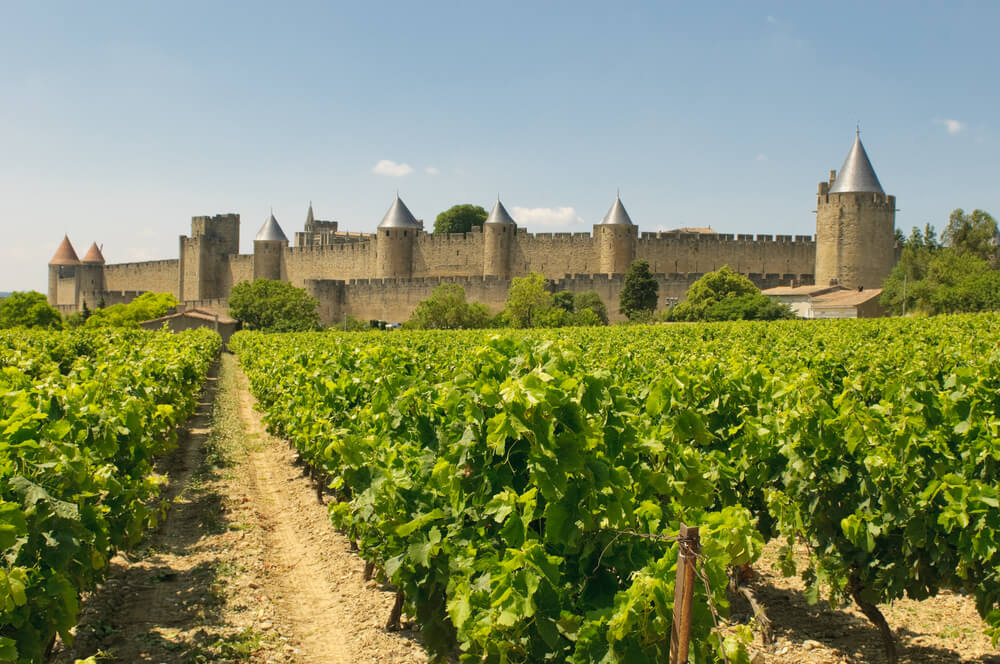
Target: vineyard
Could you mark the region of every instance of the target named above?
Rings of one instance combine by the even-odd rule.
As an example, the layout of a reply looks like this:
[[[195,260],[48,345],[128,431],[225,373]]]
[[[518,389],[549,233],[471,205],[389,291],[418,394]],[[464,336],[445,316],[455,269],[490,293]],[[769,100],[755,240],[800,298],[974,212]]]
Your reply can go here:
[[[802,575],[810,599],[854,602],[884,635],[889,661],[895,661],[890,629],[876,605],[906,596],[920,599],[948,589],[971,596],[995,642],[1000,633],[1000,318],[992,315],[926,319],[582,329],[500,334],[485,332],[265,335],[241,332],[232,342],[273,432],[289,440],[335,494],[329,517],[354,540],[372,572],[399,591],[390,627],[405,613],[421,628],[429,653],[443,660],[458,651],[463,661],[520,662],[667,661],[681,523],[700,527],[702,545],[692,618],[693,662],[746,662],[746,644],[759,624],[716,627],[727,612],[727,588],[772,539],[785,543],[784,573]],[[809,562],[797,570],[792,548],[805,544]]]
[[[135,331],[34,332],[21,330],[0,333],[0,544],[5,562],[0,570],[0,661],[41,662],[58,634],[66,641],[72,641],[70,630],[77,622],[80,595],[100,582],[114,553],[134,545],[158,519],[155,499],[161,480],[153,472],[153,459],[173,446],[177,428],[192,411],[209,366],[218,353],[221,339],[214,332],[202,331],[178,335]]]

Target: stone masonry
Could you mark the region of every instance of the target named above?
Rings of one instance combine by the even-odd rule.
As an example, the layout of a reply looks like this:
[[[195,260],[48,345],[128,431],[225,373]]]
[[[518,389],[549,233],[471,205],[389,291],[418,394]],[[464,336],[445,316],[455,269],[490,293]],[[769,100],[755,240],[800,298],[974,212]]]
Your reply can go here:
[[[759,287],[835,282],[850,287],[878,287],[895,263],[894,228],[895,197],[883,194],[858,137],[838,180],[832,172],[830,181],[820,183],[815,237],[713,233],[705,229],[639,233],[619,199],[592,233],[530,233],[518,226],[498,201],[485,226],[464,234],[428,235],[398,197],[375,234],[338,231],[338,222],[315,220],[310,204],[304,230],[295,234],[296,246],[291,246],[272,214],[256,238],[253,254],[239,254],[239,214],[193,217],[190,236],[180,236],[178,259],[106,265],[96,244],[81,262],[66,238],[49,266],[49,301],[64,312],[128,301],[146,291],[170,292],[183,302],[222,309],[234,284],[259,278],[283,279],[306,289],[320,301],[321,320],[332,325],[348,315],[365,320],[404,321],[439,283],[462,284],[469,299],[482,302],[495,312],[503,307],[511,279],[535,271],[545,275],[553,289],[597,290],[616,319],[624,273],[635,259],[647,259],[660,284],[659,309],[683,298],[690,284],[705,273],[726,265],[750,278]]]

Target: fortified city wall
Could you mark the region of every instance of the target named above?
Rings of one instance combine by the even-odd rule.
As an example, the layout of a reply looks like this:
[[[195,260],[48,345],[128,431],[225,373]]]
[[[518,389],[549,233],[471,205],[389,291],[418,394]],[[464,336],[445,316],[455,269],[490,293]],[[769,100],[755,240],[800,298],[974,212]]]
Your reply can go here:
[[[321,317],[327,323],[343,319],[345,314],[364,319],[404,321],[440,282],[462,284],[470,301],[480,301],[495,312],[503,308],[510,279],[483,276],[486,261],[483,231],[477,228],[468,233],[434,235],[419,231],[414,234],[409,278],[374,279],[379,239],[369,236],[341,243],[280,249],[279,278],[308,289],[321,301]],[[635,246],[635,258],[648,260],[661,285],[661,307],[670,299],[682,299],[689,285],[704,273],[726,265],[750,277],[762,288],[781,284],[811,282],[816,246],[809,236],[732,235],[673,231],[641,234]],[[130,300],[145,291],[170,292],[185,302],[223,303],[236,283],[255,279],[255,254],[225,254],[233,241],[217,237],[201,222],[201,235],[180,238],[180,259],[104,265],[101,291],[81,285],[80,292],[92,309],[102,297],[106,305]],[[531,233],[518,227],[510,242],[510,276],[524,276],[535,270],[554,283],[556,288],[574,291],[597,290],[615,318],[623,274],[599,274],[600,258],[599,242],[591,233]],[[57,280],[58,304],[73,312],[83,305],[76,295],[77,275]]]
[[[647,260],[660,285],[659,309],[683,298],[689,285],[703,274],[726,265],[763,288],[790,284],[835,283],[851,288],[879,286],[898,259],[894,237],[895,197],[884,193],[858,136],[840,171],[818,186],[816,238],[806,235],[724,234],[701,228],[639,233],[619,198],[592,232],[529,233],[497,202],[482,228],[458,234],[429,234],[398,197],[374,233],[340,232],[338,222],[314,219],[311,204],[303,231],[295,233],[297,246],[292,247],[272,214],[257,234],[251,254],[239,254],[239,214],[192,217],[190,236],[179,236],[178,259],[106,265],[96,242],[81,260],[66,237],[49,264],[49,301],[65,311],[126,301],[145,291],[170,292],[184,303],[205,302],[221,308],[235,284],[260,278],[281,279],[310,290],[320,302],[322,320],[328,323],[350,316],[401,322],[441,283],[462,284],[469,300],[481,302],[495,312],[503,307],[511,279],[535,271],[545,276],[552,289],[597,290],[615,318],[625,272],[635,259]]]

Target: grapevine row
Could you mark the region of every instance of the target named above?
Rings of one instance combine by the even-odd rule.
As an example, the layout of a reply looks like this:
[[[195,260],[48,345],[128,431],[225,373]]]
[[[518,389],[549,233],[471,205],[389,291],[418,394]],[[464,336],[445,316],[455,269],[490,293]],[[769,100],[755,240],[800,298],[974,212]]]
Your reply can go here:
[[[805,540],[810,560],[802,572],[811,598],[852,599],[878,623],[877,604],[907,595],[921,599],[947,587],[971,594],[994,636],[1000,634],[1000,515],[997,491],[1000,475],[1000,317],[989,315],[913,320],[703,325],[512,333],[499,336],[484,332],[238,336],[234,342],[272,431],[291,440],[308,461],[326,472],[341,499],[330,511],[334,522],[357,538],[362,552],[402,593],[434,653],[444,656],[456,647],[471,661],[640,661],[662,657],[671,619],[673,547],[621,533],[671,534],[681,520],[707,526],[707,565],[714,590],[723,588],[724,566],[754,560],[763,537],[786,540],[786,572],[793,573],[792,544]],[[719,658],[706,609],[695,622],[698,662]],[[730,660],[741,657],[738,639],[730,640]]]
[[[0,661],[41,662],[57,633],[68,642],[79,611],[79,595],[102,579],[111,555],[134,544],[156,520],[152,501],[161,482],[153,473],[153,458],[172,447],[178,426],[194,411],[197,394],[221,341],[216,333],[203,331],[173,335],[164,332],[116,331],[35,332],[22,330],[0,333],[0,545],[5,563],[0,568]]]

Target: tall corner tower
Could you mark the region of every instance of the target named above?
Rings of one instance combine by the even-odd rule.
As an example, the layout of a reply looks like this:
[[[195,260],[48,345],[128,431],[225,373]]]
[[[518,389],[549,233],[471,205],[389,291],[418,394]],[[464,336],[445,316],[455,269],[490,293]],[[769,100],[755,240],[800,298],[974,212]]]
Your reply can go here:
[[[514,221],[498,198],[492,210],[483,225],[484,255],[484,276],[492,276],[504,279],[511,278],[511,260],[512,246],[517,227]]]
[[[272,212],[259,231],[254,240],[254,263],[253,272],[254,280],[261,279],[279,280],[281,276],[282,256],[289,243],[287,238],[277,221]]]
[[[80,260],[66,234],[48,265],[48,301],[50,305],[76,305],[78,292],[77,269],[80,264]]]
[[[378,226],[375,245],[376,251],[376,278],[410,278],[412,274],[413,248],[422,227],[397,194],[396,199]]]
[[[594,235],[597,243],[598,257],[598,273],[605,274],[625,274],[635,258],[638,231],[620,200],[620,196],[616,196],[616,200],[600,223],[594,226]]]
[[[819,182],[817,206],[815,281],[817,285],[837,284],[849,288],[879,288],[895,264],[895,197],[884,193],[858,134],[839,172],[831,171],[829,182]]]

